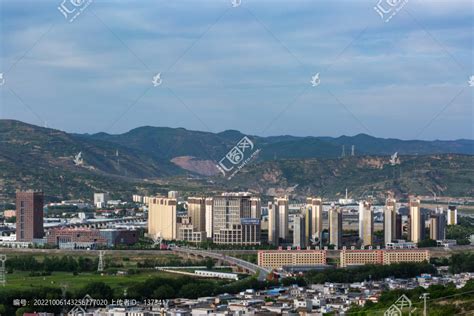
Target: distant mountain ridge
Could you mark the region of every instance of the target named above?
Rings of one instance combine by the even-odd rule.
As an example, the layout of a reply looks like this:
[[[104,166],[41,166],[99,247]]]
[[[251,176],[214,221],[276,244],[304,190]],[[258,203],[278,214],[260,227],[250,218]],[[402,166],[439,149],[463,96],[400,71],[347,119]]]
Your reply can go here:
[[[103,190],[126,192],[135,192],[174,177],[210,178],[219,182],[219,173],[215,165],[245,134],[232,130],[216,133],[187,130],[183,128],[154,127],[148,126],[136,128],[123,134],[113,135],[104,133],[90,134],[75,134],[37,126],[13,120],[0,120],[0,187],[10,196],[19,188],[44,188],[56,196],[73,197],[74,192],[91,192]],[[260,150],[258,157],[248,168],[257,179],[260,186],[264,187],[259,177],[274,178],[276,174],[283,174],[275,179],[293,185],[300,175],[294,174],[301,172],[315,176],[314,170],[305,170],[319,165],[310,161],[330,161],[331,168],[319,170],[334,178],[344,165],[350,173],[352,167],[339,158],[344,144],[346,156],[350,156],[351,146],[355,146],[354,168],[358,168],[362,159],[382,156],[384,161],[395,152],[413,157],[424,155],[433,167],[440,158],[436,155],[450,154],[446,159],[452,160],[454,167],[459,160],[466,164],[474,159],[474,140],[430,141],[384,139],[362,134],[354,136],[328,137],[300,137],[287,135],[266,137],[248,136]],[[84,159],[84,164],[79,166],[72,161],[80,151]],[[319,188],[312,179],[302,178],[308,188]],[[227,184],[238,183],[249,186],[243,178],[244,170],[235,181]],[[436,188],[432,181],[442,181],[434,177],[428,177],[423,181]],[[271,168],[278,171],[267,173],[264,168]],[[364,176],[364,172],[359,172],[355,181]],[[340,183],[334,180],[334,187],[334,191]],[[180,184],[187,185],[189,181],[183,180]],[[455,181],[454,177],[445,181]],[[462,192],[461,188],[454,192]]]
[[[388,155],[397,152],[401,155],[422,155],[450,153],[474,155],[474,140],[460,139],[461,140],[443,141],[404,140],[389,138],[379,138],[364,134],[359,134],[354,136],[326,137],[315,137],[311,136],[303,137],[286,135],[264,137],[248,135],[262,151],[261,159],[265,160],[277,158],[335,158],[340,156],[344,144],[346,156],[351,154],[351,146],[355,145],[355,154],[360,155]],[[97,139],[128,146],[149,152],[158,157],[169,158],[188,155],[204,159],[218,159],[240,139],[246,135],[238,131],[232,130],[216,133],[187,130],[183,128],[151,127],[147,126],[137,128],[123,134],[113,135],[102,133],[80,136],[92,139]]]

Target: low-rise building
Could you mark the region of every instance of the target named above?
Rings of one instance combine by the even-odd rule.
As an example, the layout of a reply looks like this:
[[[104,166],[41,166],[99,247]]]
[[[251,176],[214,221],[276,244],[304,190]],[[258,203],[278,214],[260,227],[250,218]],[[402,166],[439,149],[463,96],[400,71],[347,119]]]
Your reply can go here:
[[[47,231],[46,235],[47,243],[53,245],[59,246],[59,248],[93,248],[99,245],[103,246],[107,246],[107,239],[101,235],[99,230],[95,229],[75,228],[55,228]]]
[[[395,263],[408,262],[418,262],[429,261],[430,256],[428,250],[416,249],[374,249],[376,250],[368,249],[353,249],[349,250],[342,250],[340,253],[340,266],[344,267],[369,264],[382,264],[386,265]]]
[[[322,266],[327,264],[326,255],[326,250],[266,250],[264,251],[258,251],[258,265],[262,267],[274,269],[280,269],[284,266]]]
[[[101,229],[99,231],[101,236],[107,239],[107,246],[111,247],[119,245],[133,245],[139,241],[139,231],[132,229]]]

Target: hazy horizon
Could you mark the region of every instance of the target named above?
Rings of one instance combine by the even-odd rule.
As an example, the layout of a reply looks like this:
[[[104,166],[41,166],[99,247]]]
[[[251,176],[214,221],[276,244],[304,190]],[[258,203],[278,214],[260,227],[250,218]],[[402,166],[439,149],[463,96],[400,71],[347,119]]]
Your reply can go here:
[[[88,135],[92,135],[104,133],[110,135],[120,135],[128,133],[136,129],[145,128],[159,128],[180,129],[184,129],[190,131],[196,132],[211,133],[217,134],[231,131],[235,131],[243,134],[248,136],[267,137],[285,137],[285,136],[302,138],[309,137],[324,138],[328,137],[332,138],[345,137],[354,137],[360,135],[365,135],[378,138],[385,139],[390,139],[406,141],[460,141],[465,140],[470,141],[474,141],[474,139],[465,138],[451,139],[434,139],[430,140],[420,139],[406,139],[390,137],[382,137],[365,133],[351,134],[343,134],[335,136],[321,135],[303,135],[279,134],[262,136],[262,135],[246,133],[244,131],[232,129],[217,131],[216,132],[212,131],[211,132],[203,130],[196,129],[192,129],[180,126],[175,127],[165,126],[158,126],[146,125],[134,127],[128,130],[118,133],[108,133],[103,131],[93,132],[94,133],[86,132],[77,133],[75,132],[70,132],[52,127],[48,126],[42,126],[14,119],[6,119],[0,119],[0,121],[5,120],[19,121],[20,122],[46,128],[58,130],[71,134]]]

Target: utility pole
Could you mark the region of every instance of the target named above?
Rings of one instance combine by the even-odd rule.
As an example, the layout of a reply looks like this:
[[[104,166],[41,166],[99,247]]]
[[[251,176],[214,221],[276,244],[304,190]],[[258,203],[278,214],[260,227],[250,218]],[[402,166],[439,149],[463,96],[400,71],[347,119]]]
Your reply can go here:
[[[427,312],[427,308],[426,301],[429,296],[429,293],[424,293],[420,296],[421,297],[419,298],[424,300],[424,303],[423,316],[427,316],[428,315]]]

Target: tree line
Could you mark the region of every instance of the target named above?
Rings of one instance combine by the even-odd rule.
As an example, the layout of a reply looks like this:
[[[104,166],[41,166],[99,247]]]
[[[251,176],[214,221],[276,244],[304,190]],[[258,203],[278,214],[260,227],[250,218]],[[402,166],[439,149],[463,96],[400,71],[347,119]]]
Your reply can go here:
[[[364,265],[351,268],[337,269],[327,269],[323,271],[310,271],[305,274],[305,278],[308,283],[322,284],[326,282],[347,283],[359,282],[371,280],[379,280],[390,277],[397,278],[412,278],[424,273],[436,274],[437,272],[436,268],[431,264],[426,262],[422,263],[400,263],[388,265]]]

